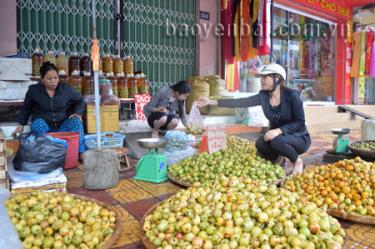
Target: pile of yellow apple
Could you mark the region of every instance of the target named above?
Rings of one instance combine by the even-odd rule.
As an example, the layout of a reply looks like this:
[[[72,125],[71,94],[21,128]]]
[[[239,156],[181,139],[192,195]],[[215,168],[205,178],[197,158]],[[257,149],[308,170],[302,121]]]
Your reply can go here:
[[[275,165],[264,159],[255,155],[256,151],[254,144],[238,138],[230,137],[228,140],[227,148],[211,154],[205,153],[198,154],[180,161],[175,164],[168,167],[168,172],[173,178],[177,179],[181,182],[192,184],[196,182],[202,183],[216,181],[221,175],[230,176],[247,176],[254,180],[264,181],[268,183],[277,181],[285,176],[285,172],[279,165]]]
[[[19,194],[7,200],[6,205],[9,215],[25,248],[102,248],[105,242],[110,238],[114,231],[116,218],[114,212],[100,206],[94,202],[78,199],[71,195],[54,192],[47,193],[43,192],[34,192],[30,194]]]
[[[364,216],[375,216],[375,163],[366,162],[357,157],[351,160],[345,160],[332,164],[319,167],[304,171],[301,175],[298,175],[286,181],[285,188],[293,192],[297,192],[300,196],[304,196],[308,200],[315,203],[324,209],[337,210],[342,214],[347,213]]]
[[[343,245],[345,233],[338,221],[319,208],[313,203],[301,200],[296,194],[284,189],[278,189],[274,184],[268,185],[254,181],[249,178],[227,177],[223,176],[213,184],[196,186],[180,191],[165,201],[146,217],[142,228],[149,241],[158,249],[188,249],[199,248],[210,249],[214,248],[225,249],[236,249],[258,248],[265,249],[274,248],[278,249],[285,248],[335,248],[339,249]]]

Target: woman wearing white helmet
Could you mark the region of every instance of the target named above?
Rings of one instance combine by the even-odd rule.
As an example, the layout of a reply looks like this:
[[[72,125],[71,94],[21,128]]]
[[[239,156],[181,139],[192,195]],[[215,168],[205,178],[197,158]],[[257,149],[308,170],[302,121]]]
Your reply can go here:
[[[217,105],[223,107],[230,107],[234,108],[245,107],[249,107],[261,105],[264,113],[270,124],[270,129],[265,135],[258,138],[256,142],[257,149],[260,155],[273,162],[280,163],[286,156],[293,164],[293,169],[292,173],[296,174],[303,171],[303,162],[299,155],[305,153],[311,145],[311,140],[307,129],[305,125],[305,118],[302,99],[301,101],[298,91],[285,87],[286,71],[282,66],[275,63],[272,63],[263,67],[256,76],[261,77],[262,90],[256,95],[250,97],[237,99],[227,99],[211,100],[207,97],[203,97],[198,100],[198,106],[201,107],[208,105]]]

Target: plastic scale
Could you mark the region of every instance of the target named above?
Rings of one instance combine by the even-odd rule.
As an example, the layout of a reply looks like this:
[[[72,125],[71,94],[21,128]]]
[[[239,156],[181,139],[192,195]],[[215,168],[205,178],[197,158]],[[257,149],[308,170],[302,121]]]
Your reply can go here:
[[[344,128],[338,128],[336,129],[332,129],[331,132],[336,135],[338,135],[339,136],[335,138],[333,144],[333,151],[337,153],[346,153],[349,151],[349,147],[348,147],[350,142],[349,138],[343,136],[350,133],[350,129]]]
[[[138,139],[137,141],[140,147],[150,150],[145,154],[144,154],[138,162],[136,166],[136,175],[133,179],[139,180],[156,183],[164,182],[168,180],[167,173],[167,165],[166,156],[162,153],[157,150],[162,148],[166,145],[167,141],[165,139],[155,138],[145,138],[143,139]]]

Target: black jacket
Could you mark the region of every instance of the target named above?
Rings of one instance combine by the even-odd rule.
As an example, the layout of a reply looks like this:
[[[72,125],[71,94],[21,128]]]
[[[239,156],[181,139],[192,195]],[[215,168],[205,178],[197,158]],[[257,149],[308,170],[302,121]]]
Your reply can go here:
[[[50,98],[45,87],[40,83],[30,86],[26,94],[23,105],[19,114],[16,120],[22,125],[26,125],[31,115],[33,121],[38,118],[45,120],[52,129],[56,129],[72,114],[77,114],[82,115],[85,107],[81,94],[75,90],[70,85],[63,83],[59,83],[54,96]]]
[[[281,115],[280,120],[277,124],[272,122],[271,119],[272,111],[269,102],[270,97],[267,91],[261,91],[256,95],[247,98],[235,99],[222,99],[218,101],[219,106],[226,107],[250,107],[254,106],[261,105],[265,116],[270,122],[270,128],[273,129],[280,128],[285,135],[289,135],[293,134],[297,136],[309,136],[308,130],[305,125],[305,117],[302,100],[300,98],[298,91],[292,89],[286,88],[281,88]]]

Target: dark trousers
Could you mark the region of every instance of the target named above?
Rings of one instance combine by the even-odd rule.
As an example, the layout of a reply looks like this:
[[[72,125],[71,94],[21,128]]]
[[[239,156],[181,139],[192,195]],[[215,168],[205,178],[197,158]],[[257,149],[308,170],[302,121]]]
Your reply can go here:
[[[283,156],[287,158],[294,163],[298,158],[298,156],[306,152],[311,145],[311,141],[308,135],[303,136],[287,135],[279,135],[272,140],[268,142],[264,141],[264,136],[259,137],[256,142],[256,146],[257,150],[262,157],[273,162],[277,159],[278,156]]]

